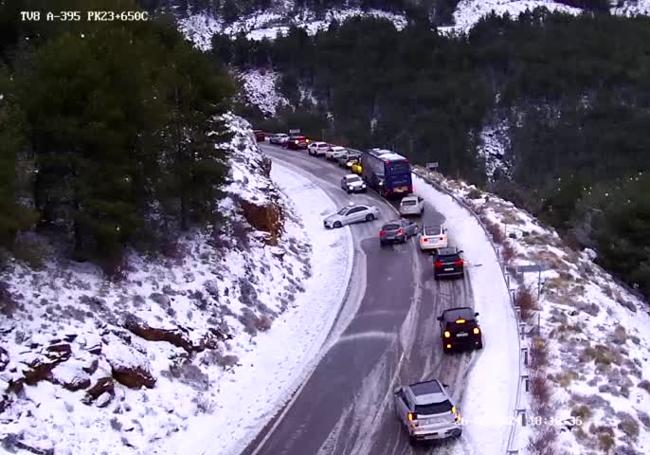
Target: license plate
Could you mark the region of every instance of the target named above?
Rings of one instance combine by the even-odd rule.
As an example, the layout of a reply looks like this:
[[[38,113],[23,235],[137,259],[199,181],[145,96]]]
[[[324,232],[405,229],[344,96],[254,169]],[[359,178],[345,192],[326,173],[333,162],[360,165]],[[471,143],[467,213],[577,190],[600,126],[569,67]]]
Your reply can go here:
[[[449,268],[444,268],[444,271],[453,271],[453,267],[447,267]]]
[[[467,337],[468,335],[468,333],[459,333],[455,336],[460,337]]]

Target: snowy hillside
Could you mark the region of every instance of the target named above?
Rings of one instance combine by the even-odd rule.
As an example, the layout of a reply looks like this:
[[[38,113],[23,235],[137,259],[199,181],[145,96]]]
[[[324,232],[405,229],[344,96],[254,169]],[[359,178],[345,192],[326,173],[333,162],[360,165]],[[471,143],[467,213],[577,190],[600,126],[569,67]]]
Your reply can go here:
[[[201,50],[208,50],[212,47],[210,40],[214,33],[224,33],[233,36],[243,32],[249,39],[260,40],[264,38],[274,39],[278,34],[286,33],[290,26],[294,25],[304,29],[310,34],[314,34],[320,30],[326,29],[332,21],[342,21],[350,17],[361,16],[381,17],[389,20],[395,24],[396,28],[401,29],[406,25],[406,17],[374,9],[363,11],[359,9],[333,9],[328,11],[323,18],[318,18],[312,11],[304,10],[298,13],[287,13],[283,14],[275,12],[258,12],[246,17],[241,18],[231,24],[226,24],[220,19],[201,14],[193,15],[179,21],[179,30]]]
[[[445,179],[440,174],[422,172],[471,207],[486,227],[500,251],[500,258],[510,275],[510,285],[525,325],[525,342],[529,349],[528,373],[530,381],[530,392],[525,393],[520,403],[527,409],[528,425],[518,429],[515,440],[520,449],[528,448],[531,453],[650,453],[650,366],[648,359],[650,348],[650,308],[647,303],[622,286],[594,262],[595,253],[589,250],[575,251],[565,245],[556,232],[542,225],[528,213],[491,194],[482,192],[463,182]]]
[[[270,163],[260,154],[247,122],[230,115],[226,119],[234,136],[230,145],[231,176],[220,209],[227,218],[222,226],[182,235],[159,259],[131,253],[122,279],[118,282],[107,282],[94,267],[50,258],[39,271],[14,261],[0,271],[0,439],[6,449],[26,448],[37,454],[52,449],[58,454],[105,453],[183,453],[182,447],[219,442],[222,453],[258,428],[299,379],[304,366],[312,360],[337,310],[341,296],[318,287],[325,285],[344,290],[349,274],[349,240],[343,231],[328,233],[316,241],[308,236],[305,223],[320,223],[320,211],[334,206],[323,194],[312,209],[301,207],[280,192],[269,176]],[[235,390],[253,381],[262,394],[242,394]],[[240,423],[252,408],[260,418],[245,427]],[[320,256],[317,265],[310,259],[315,252]],[[306,188],[310,182],[297,182]]]

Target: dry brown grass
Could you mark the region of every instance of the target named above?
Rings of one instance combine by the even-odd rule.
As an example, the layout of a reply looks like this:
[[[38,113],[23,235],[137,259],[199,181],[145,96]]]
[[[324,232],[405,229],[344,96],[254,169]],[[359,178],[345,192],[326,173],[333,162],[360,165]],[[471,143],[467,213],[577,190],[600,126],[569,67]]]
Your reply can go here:
[[[539,416],[546,417],[548,416],[553,412],[550,406],[552,391],[548,380],[542,373],[534,373],[530,381],[530,390],[533,400],[533,408]]]
[[[589,419],[592,415],[592,411],[590,407],[586,405],[582,404],[574,407],[573,408],[571,412],[571,416],[577,417],[579,418],[584,422]]]

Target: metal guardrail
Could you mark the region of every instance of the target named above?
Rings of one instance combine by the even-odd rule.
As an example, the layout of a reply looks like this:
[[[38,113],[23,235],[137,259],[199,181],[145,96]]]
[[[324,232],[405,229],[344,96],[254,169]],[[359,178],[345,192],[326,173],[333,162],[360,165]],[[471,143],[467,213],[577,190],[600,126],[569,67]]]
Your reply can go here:
[[[420,167],[413,167],[413,173],[420,177],[440,191],[448,195],[457,203],[464,208],[473,216],[484,231],[489,241],[497,256],[497,260],[501,270],[508,291],[510,303],[515,315],[516,321],[519,329],[517,338],[518,342],[519,360],[518,376],[515,405],[513,420],[511,425],[506,448],[506,454],[511,455],[518,454],[520,449],[512,447],[515,441],[517,427],[516,423],[521,415],[522,426],[526,426],[526,409],[521,407],[521,385],[524,381],[526,385],[525,389],[528,391],[528,374],[522,371],[522,366],[528,366],[528,347],[522,347],[522,339],[524,339],[524,324],[521,319],[521,314],[519,309],[515,304],[515,300],[512,290],[510,288],[510,276],[500,256],[500,250],[499,246],[495,244],[489,231],[478,215],[471,206],[440,184],[433,175],[438,174],[426,170]]]

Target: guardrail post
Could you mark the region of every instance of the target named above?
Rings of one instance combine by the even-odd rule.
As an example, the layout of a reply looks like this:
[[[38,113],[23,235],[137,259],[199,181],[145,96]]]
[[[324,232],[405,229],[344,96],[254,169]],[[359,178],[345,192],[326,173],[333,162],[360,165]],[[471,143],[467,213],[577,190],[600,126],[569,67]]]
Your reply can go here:
[[[522,340],[525,338],[525,323],[521,322],[519,323],[520,329],[520,336]],[[520,313],[520,311],[518,312]],[[520,316],[520,314],[518,315]]]
[[[528,348],[526,347],[522,347],[521,350],[522,355],[523,353],[524,365],[527,366],[528,366]]]
[[[525,390],[527,392],[529,392],[530,381],[529,380],[529,375],[527,374],[523,374],[522,373],[521,378],[524,382]]]
[[[522,418],[522,427],[526,427],[527,426],[526,409],[524,408],[520,408],[516,410],[519,416],[520,414]]]

